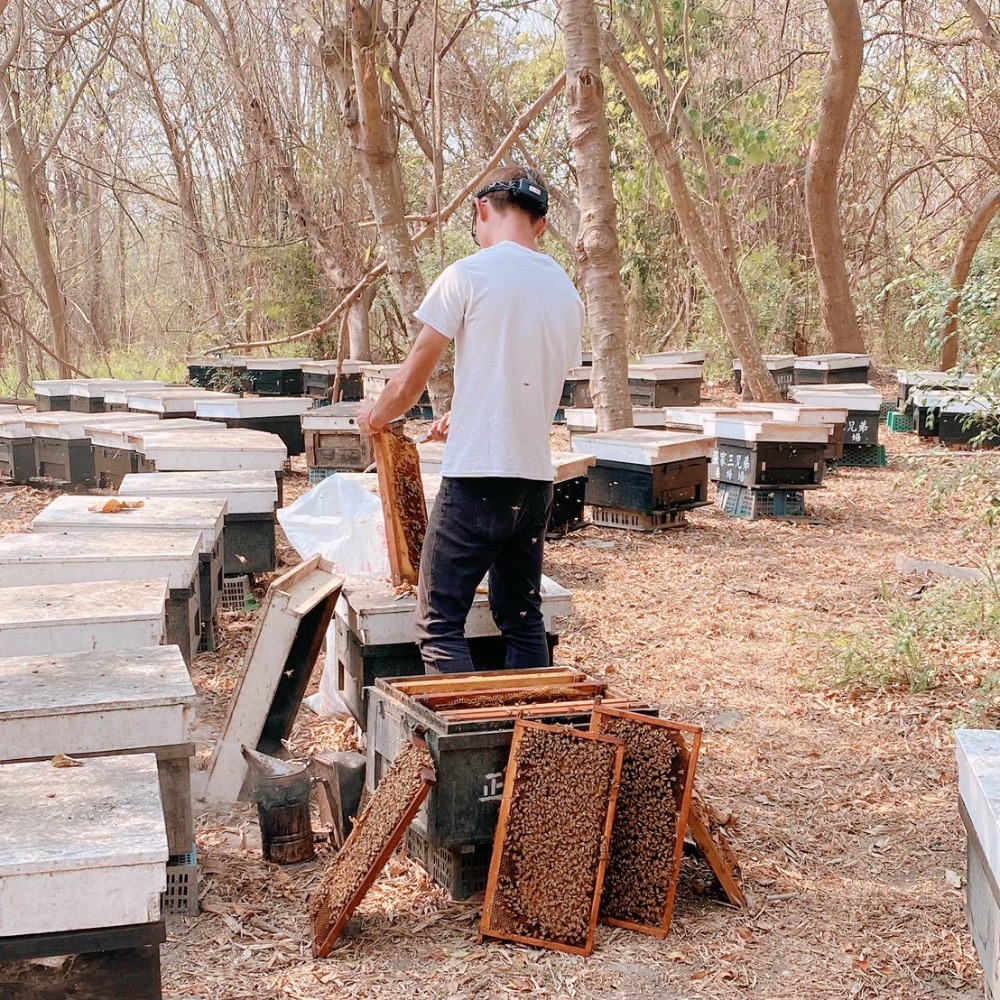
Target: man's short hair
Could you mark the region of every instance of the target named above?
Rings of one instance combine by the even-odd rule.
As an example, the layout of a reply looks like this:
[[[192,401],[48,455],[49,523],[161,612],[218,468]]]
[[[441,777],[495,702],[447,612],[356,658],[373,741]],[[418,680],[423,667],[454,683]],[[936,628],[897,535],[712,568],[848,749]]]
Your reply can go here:
[[[547,184],[542,174],[533,168],[521,166],[496,167],[484,177],[479,190],[498,183],[508,183],[526,179],[541,188],[547,193]],[[495,208],[503,212],[515,208],[529,215],[533,222],[545,217],[545,213],[515,200],[511,191],[494,191],[481,197],[486,200]]]

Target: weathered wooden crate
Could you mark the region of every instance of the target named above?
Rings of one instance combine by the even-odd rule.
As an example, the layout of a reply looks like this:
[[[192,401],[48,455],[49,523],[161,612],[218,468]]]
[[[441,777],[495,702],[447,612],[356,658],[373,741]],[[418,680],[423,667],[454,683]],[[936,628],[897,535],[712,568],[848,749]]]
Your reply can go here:
[[[273,756],[282,754],[322,645],[343,581],[333,574],[328,563],[315,556],[271,582],[258,616],[241,675],[231,698],[227,715],[202,783],[194,793],[200,801],[212,804],[231,804],[239,799],[248,770],[241,750],[245,746]]]
[[[586,956],[592,953],[625,748],[623,740],[554,726],[520,722],[515,725],[479,934]]]
[[[329,400],[335,382],[338,363],[336,359],[306,362],[302,364],[304,394],[314,400]],[[363,387],[362,362],[344,360],[342,364],[339,398],[331,402],[345,402],[360,401],[363,397]]]
[[[4,601],[0,609],[0,649],[6,657],[40,653],[58,654],[90,650],[110,650],[161,644],[165,636],[165,603],[169,594],[166,578],[135,580],[124,582],[95,582],[6,588],[3,594]]]
[[[201,545],[199,566],[202,626],[209,630],[221,597],[225,560],[224,515],[226,511],[226,502],[207,498],[157,497],[129,498],[143,501],[143,506],[112,514],[100,513],[99,509],[105,505],[105,498],[63,495],[57,498],[35,517],[31,529],[36,532],[90,532],[149,531],[174,532],[179,529],[196,530],[200,533]]]
[[[122,480],[119,490],[120,496],[164,496],[212,499],[227,502],[224,524],[225,541],[223,570],[226,575],[255,574],[271,572],[276,568],[275,529],[275,512],[279,504],[279,480],[272,471],[238,470],[230,472],[183,472],[130,474]]]
[[[795,375],[795,383],[801,385],[811,384],[868,383],[870,368],[870,356],[862,354],[834,353],[801,357],[796,358],[794,365]]]
[[[116,581],[166,578],[169,587],[166,605],[165,641],[179,646],[186,662],[190,663],[198,648],[201,630],[201,608],[199,558],[201,538],[197,530],[179,530],[175,532],[119,532],[110,537],[96,533],[38,533],[16,534],[0,537],[0,590],[11,587],[56,585],[81,582]]]
[[[358,402],[341,402],[304,413],[301,419],[307,466],[311,468],[350,472],[362,472],[375,462],[371,436],[362,435],[357,424]],[[405,423],[402,418],[392,423],[392,429],[401,431]]]
[[[5,891],[0,895],[0,925],[4,940],[32,935],[158,922],[168,854],[156,760],[152,753],[92,758],[82,767],[53,768],[50,761],[0,764],[0,813],[4,818],[4,835],[0,840],[0,877]]]
[[[657,407],[674,406],[697,406],[700,401],[702,381],[702,370],[700,366],[687,364],[673,365],[629,365],[628,380],[632,405]]]
[[[189,733],[194,720],[196,697],[185,662],[176,646],[168,645],[110,651],[0,658],[0,761],[47,760],[62,752],[78,758],[123,753],[155,753],[169,846],[171,856],[188,851],[194,834],[189,763],[194,752]]]
[[[228,427],[260,431],[273,434],[281,439],[290,455],[302,454],[304,450],[302,416],[312,409],[312,400],[304,397],[283,397],[269,396],[257,398],[242,397],[229,400],[214,400],[198,401],[196,405],[196,416],[200,419],[221,423]]]

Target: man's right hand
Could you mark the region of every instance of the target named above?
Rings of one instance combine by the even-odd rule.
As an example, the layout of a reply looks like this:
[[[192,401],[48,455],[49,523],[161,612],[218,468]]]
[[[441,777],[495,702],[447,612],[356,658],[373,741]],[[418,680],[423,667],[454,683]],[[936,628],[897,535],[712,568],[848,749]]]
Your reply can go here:
[[[450,430],[450,411],[432,422],[428,431],[427,438],[430,441],[446,441]]]

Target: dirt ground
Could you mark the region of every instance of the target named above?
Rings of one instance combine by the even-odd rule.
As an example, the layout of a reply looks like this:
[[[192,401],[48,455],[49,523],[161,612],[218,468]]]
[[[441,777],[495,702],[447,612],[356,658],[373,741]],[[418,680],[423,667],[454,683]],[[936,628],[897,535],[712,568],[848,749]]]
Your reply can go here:
[[[261,862],[256,818],[249,808],[199,819],[202,916],[171,918],[162,960],[165,996],[221,1000],[336,997],[421,998],[581,997],[692,998],[976,998],[982,995],[981,975],[963,914],[964,835],[959,822],[952,731],[960,701],[951,694],[852,694],[825,684],[819,667],[831,634],[874,624],[882,588],[899,595],[914,587],[893,566],[898,554],[972,565],[983,560],[985,541],[955,501],[936,514],[927,511],[926,489],[896,457],[886,469],[841,469],[809,496],[807,520],[744,522],[707,507],[691,513],[687,529],[649,535],[586,528],[548,546],[546,573],[573,592],[573,615],[566,621],[556,657],[661,706],[663,715],[705,727],[696,785],[722,814],[731,816],[730,834],[741,861],[750,905],[739,911],[685,883],[677,900],[672,933],[663,941],[599,926],[594,955],[587,959],[500,943],[476,943],[479,898],[456,904],[409,859],[394,858],[361,907],[358,918],[327,960],[311,959],[305,902],[330,853],[320,845],[317,863],[285,871]],[[201,698],[198,732],[202,762],[238,674],[253,618],[226,617],[224,652],[199,657],[192,672]],[[295,751],[354,746],[356,736],[348,723],[319,720],[303,709],[292,740]],[[0,491],[0,530],[24,530],[47,497],[31,490]],[[926,450],[915,438],[882,430],[891,457]],[[292,497],[307,485],[301,472],[289,482]]]

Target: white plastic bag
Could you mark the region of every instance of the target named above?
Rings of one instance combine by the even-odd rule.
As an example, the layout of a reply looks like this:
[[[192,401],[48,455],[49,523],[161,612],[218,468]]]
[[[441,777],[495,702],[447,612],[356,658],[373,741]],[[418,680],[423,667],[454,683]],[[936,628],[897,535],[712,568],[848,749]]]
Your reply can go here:
[[[381,501],[378,496],[342,476],[334,474],[304,494],[289,507],[278,510],[277,517],[290,543],[303,559],[318,554],[331,563],[335,572],[347,576],[390,576],[390,570]]]

